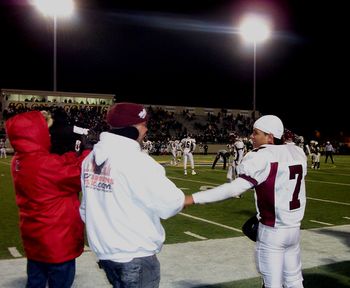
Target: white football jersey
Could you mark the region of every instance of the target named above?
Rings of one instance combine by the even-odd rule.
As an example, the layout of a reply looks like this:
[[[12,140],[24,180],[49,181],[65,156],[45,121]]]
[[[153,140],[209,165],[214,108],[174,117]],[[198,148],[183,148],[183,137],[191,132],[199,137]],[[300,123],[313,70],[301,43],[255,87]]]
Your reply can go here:
[[[181,141],[181,145],[183,149],[184,152],[192,152],[194,151],[196,146],[196,142],[194,138],[187,137],[187,138],[182,139]]]
[[[293,144],[286,144],[284,145],[264,145],[249,152],[237,168],[239,176],[253,184],[255,189],[256,208],[261,222],[265,225],[273,227],[299,227],[304,215],[306,202],[305,183],[305,178],[307,171],[307,161],[306,156],[302,149]]]
[[[235,141],[234,146],[234,147],[236,151],[236,156],[235,158],[236,164],[240,164],[242,162],[245,150],[245,145],[242,140],[239,139]]]
[[[175,152],[177,149],[177,144],[175,140],[170,140],[168,143],[169,148],[170,146],[170,151],[174,150]]]

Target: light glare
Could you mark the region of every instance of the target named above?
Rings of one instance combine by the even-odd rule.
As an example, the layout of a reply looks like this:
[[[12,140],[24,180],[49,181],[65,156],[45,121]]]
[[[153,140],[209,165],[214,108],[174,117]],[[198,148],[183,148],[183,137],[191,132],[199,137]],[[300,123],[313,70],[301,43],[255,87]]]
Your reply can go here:
[[[267,21],[265,17],[258,16],[254,15],[250,15],[243,20],[240,26],[241,35],[243,36],[244,40],[251,42],[255,42],[255,43],[264,41],[269,38],[269,37],[271,33],[269,22]]]
[[[73,0],[33,0],[34,5],[36,6],[39,11],[41,11],[44,15],[55,16],[59,16],[57,17],[64,16],[68,16],[72,14],[74,9],[74,5]]]

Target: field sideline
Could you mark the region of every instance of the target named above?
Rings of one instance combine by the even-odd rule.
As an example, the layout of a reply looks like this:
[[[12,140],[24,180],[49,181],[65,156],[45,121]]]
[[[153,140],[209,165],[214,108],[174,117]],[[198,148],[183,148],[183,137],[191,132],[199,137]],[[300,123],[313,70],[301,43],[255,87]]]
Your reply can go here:
[[[244,194],[243,198],[236,199],[205,205],[192,206],[186,209],[176,216],[163,222],[167,235],[166,244],[171,244],[221,239],[227,239],[242,236],[241,227],[245,220],[255,212],[253,193],[248,191]],[[306,181],[307,189],[307,204],[305,216],[302,225],[302,230],[340,226],[350,224],[350,199],[349,195],[350,187],[350,156],[341,156],[335,155],[335,164],[324,163],[324,157],[321,158],[321,170],[315,170],[309,169]],[[0,259],[7,259],[22,258],[24,254],[20,239],[18,228],[18,218],[10,172],[10,158],[0,160]],[[181,165],[174,167],[166,164],[170,161],[170,156],[156,156],[156,160],[164,164],[169,178],[187,194],[221,184],[225,182],[226,171],[222,169],[222,164],[218,162],[215,170],[209,168],[215,155],[195,155],[197,175],[183,176],[183,169]],[[344,280],[349,286],[336,286],[339,287],[350,287],[350,278]],[[349,268],[349,262],[345,262],[346,267],[340,266],[340,270]],[[217,287],[255,287],[253,286],[231,286],[214,286]],[[322,287],[320,286],[306,286],[310,287]]]

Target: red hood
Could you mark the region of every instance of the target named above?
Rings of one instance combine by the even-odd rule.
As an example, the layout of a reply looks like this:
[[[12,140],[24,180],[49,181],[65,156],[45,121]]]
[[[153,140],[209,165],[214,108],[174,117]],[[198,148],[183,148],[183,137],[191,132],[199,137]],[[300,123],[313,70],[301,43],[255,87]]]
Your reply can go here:
[[[49,152],[51,144],[48,126],[41,112],[37,111],[32,111],[19,114],[11,118],[6,121],[6,131],[12,146],[17,153],[45,152]]]

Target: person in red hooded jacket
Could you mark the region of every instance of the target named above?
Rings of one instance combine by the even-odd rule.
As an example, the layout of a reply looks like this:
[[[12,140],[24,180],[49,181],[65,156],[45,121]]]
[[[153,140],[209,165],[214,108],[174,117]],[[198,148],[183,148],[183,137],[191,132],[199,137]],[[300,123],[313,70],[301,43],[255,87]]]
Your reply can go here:
[[[6,121],[6,131],[15,152],[11,166],[11,170],[16,196],[16,202],[19,209],[20,230],[23,244],[27,259],[27,288],[44,288],[48,282],[50,288],[62,288],[71,287],[75,276],[75,259],[83,253],[84,243],[84,227],[79,212],[79,193],[81,189],[80,179],[81,163],[89,151],[85,150],[79,155],[75,152],[68,152],[62,155],[50,153],[51,143],[47,118],[47,114],[36,111],[32,111],[16,115]]]

